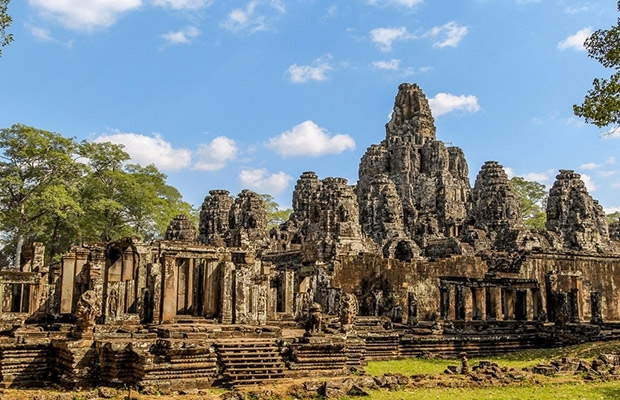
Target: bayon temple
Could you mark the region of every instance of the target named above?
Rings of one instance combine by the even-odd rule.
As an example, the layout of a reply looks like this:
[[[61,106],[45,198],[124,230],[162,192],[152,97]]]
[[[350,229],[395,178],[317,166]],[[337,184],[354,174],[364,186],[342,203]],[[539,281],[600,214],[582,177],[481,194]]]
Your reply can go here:
[[[211,190],[202,205],[198,228],[182,215],[172,220],[164,239],[146,243],[135,237],[109,243],[81,243],[64,254],[60,265],[44,265],[44,247],[34,242],[23,251],[20,269],[0,269],[1,328],[0,345],[0,374],[5,387],[32,386],[55,382],[69,388],[96,385],[172,388],[198,388],[221,384],[257,383],[289,377],[345,374],[371,360],[424,355],[495,354],[511,350],[620,337],[620,222],[608,225],[602,207],[588,193],[578,173],[561,169],[548,195],[546,231],[526,229],[518,202],[503,167],[496,161],[485,162],[471,187],[464,151],[437,141],[434,122],[426,97],[417,85],[401,84],[384,140],[368,148],[360,161],[358,184],[351,185],[344,179],[303,172],[294,189],[290,220],[268,231],[266,210],[260,196],[246,189],[235,197],[225,190]]]

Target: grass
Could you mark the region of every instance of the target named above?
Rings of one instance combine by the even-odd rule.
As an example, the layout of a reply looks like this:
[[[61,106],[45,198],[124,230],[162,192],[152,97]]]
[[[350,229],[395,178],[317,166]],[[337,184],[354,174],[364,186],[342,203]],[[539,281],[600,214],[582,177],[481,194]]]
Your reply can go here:
[[[460,365],[460,359],[439,359],[416,358],[409,359],[369,362],[366,371],[373,376],[380,376],[387,373],[396,373],[408,376],[422,374],[434,376],[441,384],[428,387],[407,388],[396,392],[390,392],[382,389],[370,392],[372,399],[383,400],[391,399],[404,400],[480,400],[487,399],[508,400],[547,399],[560,400],[564,399],[579,400],[620,399],[620,381],[584,381],[580,375],[549,377],[536,375],[533,379],[515,385],[492,387],[474,387],[464,384],[463,377],[443,375],[443,372],[448,365]],[[620,342],[614,342],[604,342],[588,343],[560,348],[526,350],[493,357],[485,357],[484,360],[489,360],[497,363],[501,366],[518,370],[563,357],[578,358],[590,361],[603,353],[620,353]],[[468,360],[471,367],[478,365],[479,358],[473,358]]]
[[[396,392],[380,391],[372,391],[370,398],[377,400],[476,400],[492,399],[497,400],[570,400],[585,400],[620,399],[620,382],[574,383],[567,383],[558,385],[542,386],[512,386],[493,388],[461,388],[457,389],[447,388],[417,389],[407,389]]]
[[[615,353],[620,352],[620,342],[602,342],[588,343],[560,348],[534,349],[520,351],[499,356],[480,358],[469,358],[470,366],[477,365],[480,360],[491,360],[503,366],[520,370],[524,368],[533,366],[563,357],[578,358],[589,360],[603,353]],[[378,376],[388,373],[397,373],[409,376],[419,374],[442,374],[448,365],[460,365],[460,359],[426,358],[411,358],[407,359],[384,361],[370,361],[365,369],[371,376]]]

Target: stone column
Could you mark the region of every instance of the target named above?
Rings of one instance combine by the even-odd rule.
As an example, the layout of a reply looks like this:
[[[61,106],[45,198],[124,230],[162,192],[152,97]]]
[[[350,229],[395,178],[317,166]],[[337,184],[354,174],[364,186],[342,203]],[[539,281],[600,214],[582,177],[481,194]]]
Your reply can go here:
[[[540,288],[532,288],[530,292],[531,292],[531,296],[532,300],[531,302],[532,306],[532,320],[538,321],[542,319],[546,319],[544,311],[542,295]]]
[[[515,306],[514,302],[515,294],[515,290],[511,288],[502,289],[502,297],[504,313],[504,320],[513,320],[515,317]]]
[[[175,254],[165,253],[163,258],[162,289],[162,299],[161,322],[164,323],[169,323],[173,322],[177,312],[177,282],[176,259]]]
[[[290,269],[287,269],[284,274],[283,295],[283,312],[292,315],[294,311],[293,309],[294,305],[294,280],[295,278],[294,271]]]
[[[62,263],[60,298],[60,314],[69,314],[73,312],[74,281],[75,277],[76,257],[75,252],[63,254]]]
[[[162,304],[164,300],[163,294],[162,275],[162,268],[160,264],[152,264],[150,267],[150,278],[152,281],[152,288],[153,290],[151,294],[152,298],[152,305],[153,309],[152,313],[153,317],[153,323],[160,324],[162,321]]]
[[[486,313],[484,297],[485,293],[484,288],[476,287],[471,287],[472,297],[472,320],[480,320],[484,319]]]
[[[590,303],[591,313],[590,324],[603,324],[602,309],[602,305],[601,296],[600,292],[592,291],[590,294]]]
[[[495,321],[496,320],[501,320],[501,297],[500,288],[494,286],[486,287],[486,319]]]
[[[195,290],[194,283],[194,267],[195,263],[193,258],[188,258],[190,259],[186,259],[187,266],[186,289],[185,312],[188,314],[194,315],[193,310],[194,312],[194,294]]]
[[[234,263],[227,261],[220,264],[221,271],[222,275],[220,280],[221,284],[220,309],[220,323],[228,324],[232,324],[234,315],[233,310],[234,305],[233,298],[235,278],[235,267]]]
[[[216,260],[208,260],[205,267],[204,290],[203,311],[204,317],[211,318],[216,317],[220,311],[220,292],[221,294],[220,287],[221,272],[220,263]]]
[[[460,285],[456,285],[455,296],[455,320],[465,320],[466,313],[465,294],[465,286],[458,284]]]
[[[445,282],[441,282],[439,289],[440,291],[440,319],[445,320],[450,320],[450,286]]]

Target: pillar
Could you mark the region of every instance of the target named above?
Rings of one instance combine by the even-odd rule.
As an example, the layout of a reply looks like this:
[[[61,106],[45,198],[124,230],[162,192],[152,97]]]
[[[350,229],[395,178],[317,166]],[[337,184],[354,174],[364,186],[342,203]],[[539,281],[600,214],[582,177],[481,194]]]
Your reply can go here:
[[[448,284],[444,282],[442,282],[439,288],[440,292],[440,318],[444,320],[450,319],[450,288]]]
[[[173,322],[177,311],[177,284],[176,261],[176,257],[171,254],[167,253],[163,255],[162,288],[162,296],[161,319],[161,323],[169,323]]]
[[[294,277],[295,279],[294,271],[290,269],[287,269],[284,274],[283,293],[283,312],[292,315],[294,311],[293,309],[294,305]]]
[[[455,320],[465,320],[466,314],[465,290],[464,285],[456,285],[455,296]]]
[[[484,288],[476,287],[471,287],[472,303],[472,320],[483,320],[486,314],[485,303],[484,298],[485,292]]]
[[[486,287],[486,320],[502,320],[501,307],[501,297],[500,288],[495,286]]]
[[[234,314],[233,311],[234,303],[233,298],[234,294],[235,272],[235,264],[229,261],[227,262],[222,262],[220,266],[222,274],[221,279],[220,314],[220,323],[229,324],[233,323],[233,318]]]
[[[513,320],[515,317],[515,290],[511,288],[503,288],[502,291],[502,298],[503,306],[504,320]]]
[[[216,317],[220,310],[220,279],[221,274],[220,263],[215,260],[210,260],[206,262],[204,284],[204,289],[203,312],[204,316],[208,318],[212,318]]]

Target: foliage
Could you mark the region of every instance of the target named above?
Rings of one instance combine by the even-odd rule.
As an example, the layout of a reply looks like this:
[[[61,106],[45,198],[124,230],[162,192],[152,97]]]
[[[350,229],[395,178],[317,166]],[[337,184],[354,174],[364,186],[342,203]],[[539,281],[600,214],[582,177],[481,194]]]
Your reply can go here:
[[[10,256],[5,252],[15,250],[14,257],[10,257],[15,262],[20,259],[21,248],[25,240],[29,240],[42,236],[49,222],[56,219],[65,219],[73,212],[79,212],[79,205],[75,199],[75,185],[69,184],[78,178],[78,166],[72,156],[75,152],[76,146],[72,139],[64,138],[58,134],[18,124],[0,131],[0,187],[0,219],[7,241],[4,256]]]
[[[620,211],[619,211],[606,215],[607,220],[609,224],[616,222],[618,222],[620,219]]]
[[[191,206],[183,201],[178,190],[166,184],[166,175],[159,172],[153,164],[145,167],[134,164],[126,164],[130,157],[120,146],[110,143],[94,143],[82,142],[80,150],[81,154],[86,160],[88,168],[81,190],[84,212],[81,219],[82,239],[106,241],[114,240],[127,236],[140,236],[147,241],[162,236],[173,217],[179,214],[189,215],[193,213]]]
[[[2,246],[1,257],[14,263],[20,256],[21,247],[25,242],[36,241],[44,242],[49,262],[58,261],[58,257],[72,245],[85,241],[108,241],[127,236],[139,236],[146,240],[162,236],[173,217],[180,214],[191,215],[196,214],[191,206],[183,200],[178,190],[166,183],[166,176],[151,165],[145,167],[128,163],[130,156],[118,145],[107,143],[76,143],[74,139],[65,138],[58,134],[22,125],[14,125],[10,128],[0,130],[0,214]]]
[[[545,229],[546,217],[546,211],[547,193],[545,185],[539,183],[534,181],[528,181],[521,177],[513,177],[510,181],[512,189],[519,201],[523,216],[524,222],[528,227],[541,231]]]
[[[573,106],[574,112],[577,116],[585,118],[586,122],[601,127],[620,124],[620,17],[617,24],[607,30],[600,29],[596,31],[585,41],[584,45],[588,52],[588,56],[596,60],[604,66],[616,70],[609,79],[603,79],[595,78],[593,82],[593,88],[588,91],[582,104]],[[620,12],[620,0],[617,8]]]
[[[0,56],[2,56],[2,48],[8,44],[13,41],[13,35],[9,33],[6,33],[6,29],[11,25],[12,19],[7,11],[10,0],[0,0]]]
[[[279,204],[275,200],[272,195],[268,194],[261,194],[260,196],[264,203],[267,213],[267,229],[270,229],[274,227],[277,227],[281,224],[287,221],[290,215],[294,211],[291,209],[280,209]]]

